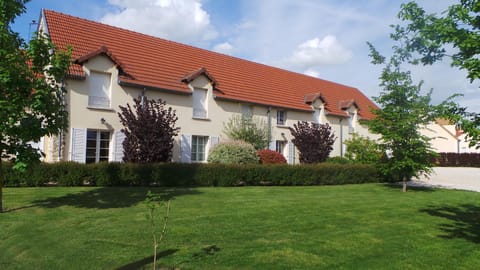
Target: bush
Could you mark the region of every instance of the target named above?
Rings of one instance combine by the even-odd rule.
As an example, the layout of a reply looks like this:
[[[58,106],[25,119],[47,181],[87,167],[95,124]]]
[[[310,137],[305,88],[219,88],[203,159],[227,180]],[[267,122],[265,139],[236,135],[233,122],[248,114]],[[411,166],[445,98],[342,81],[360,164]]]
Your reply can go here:
[[[239,140],[244,141],[253,145],[256,150],[259,150],[268,147],[268,142],[269,134],[268,127],[261,119],[255,118],[251,116],[246,116],[238,115],[230,118],[228,123],[224,124],[224,132],[230,139],[235,140]]]
[[[326,163],[341,164],[348,164],[352,163],[352,161],[344,157],[337,156],[335,157],[329,157],[326,161]]]
[[[382,156],[382,153],[376,141],[356,134],[354,134],[352,138],[344,142],[346,146],[346,151],[345,156],[347,159],[357,163],[371,164],[375,164],[379,162]]]
[[[78,186],[88,184],[94,186],[152,186],[175,187],[210,186],[222,186],[229,187],[243,185],[277,185],[281,186],[298,185],[328,185],[351,184],[373,182],[381,182],[376,166],[363,164],[348,164],[344,165],[327,163],[310,165],[297,165],[293,166],[285,164],[249,164],[245,165],[235,164],[192,164],[170,163],[143,164],[123,163],[113,163],[81,164],[69,162],[51,164],[43,163],[22,173],[14,170],[9,163],[3,165],[5,173],[5,186],[13,187],[20,186],[40,186],[48,184],[55,184],[63,186],[73,185]],[[42,174],[46,175],[42,179]]]
[[[328,157],[333,148],[335,137],[331,130],[331,127],[327,124],[318,124],[298,121],[293,127],[288,128],[294,138],[292,141],[299,151],[300,152],[299,157],[300,162],[307,164],[324,162]]]
[[[247,164],[258,163],[259,161],[254,148],[252,145],[243,141],[237,141],[231,141],[217,144],[210,152],[208,156],[208,162],[213,163],[238,164]]]
[[[261,164],[286,164],[287,162],[284,156],[281,154],[275,151],[267,149],[262,149],[264,150],[260,150],[256,153],[259,158]]]
[[[156,100],[150,100],[145,97],[142,98],[134,98],[133,110],[129,103],[124,107],[119,105],[120,111],[118,114],[121,124],[125,127],[121,130],[125,134],[125,138],[122,144],[124,154],[123,161],[137,163],[150,163],[171,161],[172,151],[174,143],[174,137],[178,135],[180,128],[175,126],[178,119],[175,111],[170,107],[166,108],[166,102],[160,99]]]
[[[441,152],[436,157],[432,157],[433,162],[435,166],[446,167],[480,167],[480,153],[449,153]]]

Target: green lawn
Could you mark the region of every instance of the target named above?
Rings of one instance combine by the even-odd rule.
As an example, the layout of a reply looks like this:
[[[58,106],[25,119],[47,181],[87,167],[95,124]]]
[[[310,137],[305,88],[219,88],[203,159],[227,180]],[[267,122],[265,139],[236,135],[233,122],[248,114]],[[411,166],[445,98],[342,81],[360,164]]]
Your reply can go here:
[[[375,184],[357,185],[312,187],[252,187],[232,188],[160,189],[154,190],[172,198],[171,211],[167,238],[160,248],[160,264],[165,267],[177,267],[181,269],[477,269],[480,264],[480,193],[443,190],[411,190],[404,195],[399,188]],[[0,214],[0,269],[151,269],[152,255],[151,237],[146,217],[146,207],[142,202],[148,189],[142,188],[8,188],[4,190],[5,202],[8,212]]]

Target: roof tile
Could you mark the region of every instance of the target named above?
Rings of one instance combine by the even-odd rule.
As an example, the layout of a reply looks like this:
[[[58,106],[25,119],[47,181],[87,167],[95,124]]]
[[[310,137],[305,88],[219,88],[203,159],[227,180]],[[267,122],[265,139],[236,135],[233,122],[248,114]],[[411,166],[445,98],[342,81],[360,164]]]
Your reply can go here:
[[[359,113],[365,120],[373,117],[370,108],[378,108],[375,104],[357,89],[352,87],[257,63],[234,57],[147,35],[44,9],[48,30],[53,43],[65,50],[69,44],[73,47],[73,59],[81,58],[98,51],[104,45],[109,55],[114,56],[114,62],[121,63],[121,69],[131,77],[121,76],[120,81],[126,84],[148,87],[186,93],[190,92],[185,82],[182,82],[186,75],[194,73],[202,66],[210,77],[215,79],[217,91],[216,97],[291,109],[311,111],[311,107],[305,103],[305,96],[312,93],[319,93],[326,102],[326,109],[332,114],[346,116],[338,105],[342,100],[354,100],[360,109]],[[78,65],[73,65],[70,69],[71,75],[79,77],[86,76]]]

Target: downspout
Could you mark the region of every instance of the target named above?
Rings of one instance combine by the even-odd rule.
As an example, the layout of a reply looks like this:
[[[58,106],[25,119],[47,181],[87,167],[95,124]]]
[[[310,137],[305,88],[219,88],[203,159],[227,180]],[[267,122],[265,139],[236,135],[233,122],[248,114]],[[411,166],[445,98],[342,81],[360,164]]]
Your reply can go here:
[[[63,131],[60,131],[58,135],[59,136],[58,143],[58,161],[62,161],[62,145]],[[64,106],[67,106],[65,100],[66,91],[65,90],[65,82],[64,77],[61,82],[62,96],[62,101]],[[53,152],[52,150],[52,154],[53,156]],[[69,117],[68,115],[67,117]],[[67,120],[68,122],[68,119]],[[52,160],[53,162],[53,159]]]
[[[340,127],[340,156],[342,157],[344,156],[343,151],[343,127],[342,123],[343,119],[341,117],[339,121]]]
[[[63,133],[64,132],[60,131],[58,145],[58,161],[62,161],[62,146],[61,148],[62,144]]]
[[[141,95],[141,107],[144,108],[144,104],[145,96],[146,88],[143,88]]]
[[[267,132],[267,136],[269,147],[272,140],[272,135],[271,118],[271,107],[268,107],[267,112],[267,123],[268,127]]]

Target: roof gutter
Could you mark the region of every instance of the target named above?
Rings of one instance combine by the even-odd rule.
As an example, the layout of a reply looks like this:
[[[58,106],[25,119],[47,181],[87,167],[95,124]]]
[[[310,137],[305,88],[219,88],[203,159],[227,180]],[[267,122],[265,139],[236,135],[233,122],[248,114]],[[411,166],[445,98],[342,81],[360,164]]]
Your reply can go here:
[[[312,110],[310,109],[302,109],[284,106],[274,104],[257,102],[253,102],[248,100],[244,100],[235,98],[226,97],[214,96],[215,99],[228,101],[232,101],[248,103],[253,105],[257,105],[269,107],[279,108],[292,110],[304,112],[312,112]]]

